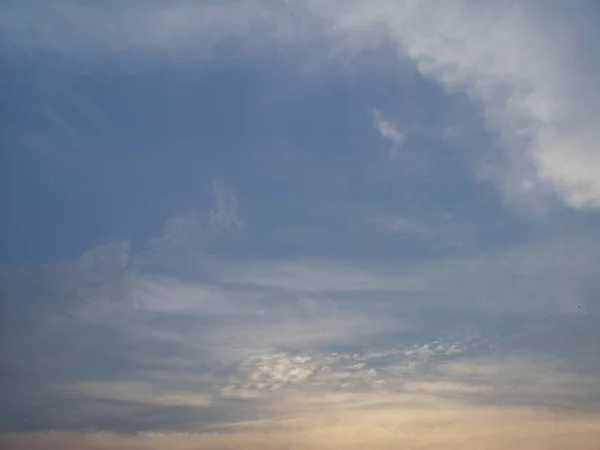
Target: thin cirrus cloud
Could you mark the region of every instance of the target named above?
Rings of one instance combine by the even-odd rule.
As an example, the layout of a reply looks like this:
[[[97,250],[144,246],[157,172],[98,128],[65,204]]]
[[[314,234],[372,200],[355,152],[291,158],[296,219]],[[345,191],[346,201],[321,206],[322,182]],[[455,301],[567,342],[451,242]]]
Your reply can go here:
[[[40,248],[42,264],[0,264],[1,378],[0,447],[10,449],[141,448],[209,449],[466,448],[594,449],[600,438],[600,334],[597,328],[600,255],[596,209],[600,206],[598,132],[595,31],[584,16],[598,14],[580,1],[571,10],[557,2],[475,2],[452,0],[438,4],[389,0],[248,2],[31,3],[5,2],[0,7],[1,50],[9,66],[11,122],[2,149],[7,162],[7,203],[12,221],[0,228],[41,236],[37,243],[94,228],[80,239],[79,256],[60,259]],[[372,149],[387,148],[387,159]]]

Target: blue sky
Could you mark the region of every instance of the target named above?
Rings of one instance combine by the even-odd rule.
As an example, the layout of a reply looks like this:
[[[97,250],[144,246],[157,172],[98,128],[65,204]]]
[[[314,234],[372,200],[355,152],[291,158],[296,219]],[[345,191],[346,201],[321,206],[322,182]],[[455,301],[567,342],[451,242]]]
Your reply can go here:
[[[591,448],[600,435],[600,305],[600,176],[598,8],[593,2],[337,0],[305,1],[153,1],[103,2],[58,0],[54,2],[5,2],[0,6],[2,119],[2,211],[0,246],[2,307],[1,392],[7,406],[0,411],[0,443],[7,448],[174,448],[178,449],[317,448],[508,448]]]

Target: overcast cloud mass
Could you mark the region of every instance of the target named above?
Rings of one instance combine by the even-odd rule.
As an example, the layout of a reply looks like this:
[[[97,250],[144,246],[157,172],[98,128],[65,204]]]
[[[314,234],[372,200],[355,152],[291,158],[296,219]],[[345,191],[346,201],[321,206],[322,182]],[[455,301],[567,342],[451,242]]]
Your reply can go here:
[[[600,43],[600,7],[595,1],[434,0],[8,1],[0,3],[1,109],[0,334],[0,448],[11,450],[83,450],[422,449],[596,449],[600,438]]]

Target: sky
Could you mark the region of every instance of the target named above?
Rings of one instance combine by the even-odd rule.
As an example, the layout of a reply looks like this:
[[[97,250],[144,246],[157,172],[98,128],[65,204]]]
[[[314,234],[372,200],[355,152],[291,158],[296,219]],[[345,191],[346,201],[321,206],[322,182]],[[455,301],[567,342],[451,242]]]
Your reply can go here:
[[[1,186],[0,255],[0,445],[3,449],[60,450],[156,449],[193,450],[475,449],[596,450],[600,429],[600,82],[600,9],[596,1],[522,0],[228,0],[28,1],[7,0],[0,3]]]

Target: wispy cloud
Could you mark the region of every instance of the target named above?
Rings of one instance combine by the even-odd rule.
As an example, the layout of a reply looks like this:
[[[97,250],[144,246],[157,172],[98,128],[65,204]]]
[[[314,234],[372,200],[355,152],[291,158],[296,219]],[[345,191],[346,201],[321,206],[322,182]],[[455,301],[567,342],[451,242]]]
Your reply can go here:
[[[227,189],[222,183],[215,181],[213,187],[216,203],[215,209],[211,209],[209,218],[211,226],[215,229],[221,229],[231,231],[240,231],[243,227],[243,223],[238,213],[238,204],[237,199],[233,191]]]
[[[182,215],[171,218],[165,224],[163,235],[152,240],[152,245],[158,249],[163,248],[180,248],[205,244],[217,234],[225,232],[238,232],[243,229],[243,222],[239,215],[237,199],[233,191],[226,188],[221,182],[215,181],[213,185],[213,192],[215,200],[215,207],[209,210],[208,216],[199,213],[195,208]]]
[[[373,125],[383,138],[389,141],[392,145],[388,154],[390,159],[394,159],[398,156],[398,152],[402,149],[406,140],[406,133],[396,125],[384,118],[380,111],[375,111],[373,114]]]
[[[193,407],[209,405],[211,401],[209,396],[200,394],[194,394],[188,391],[179,391],[170,389],[148,383],[138,382],[101,382],[86,381],[65,388],[72,395],[77,395],[103,401],[113,401],[132,402],[137,404],[152,405],[189,406]]]

